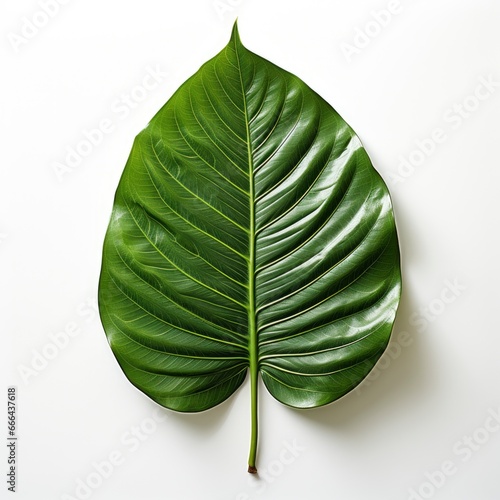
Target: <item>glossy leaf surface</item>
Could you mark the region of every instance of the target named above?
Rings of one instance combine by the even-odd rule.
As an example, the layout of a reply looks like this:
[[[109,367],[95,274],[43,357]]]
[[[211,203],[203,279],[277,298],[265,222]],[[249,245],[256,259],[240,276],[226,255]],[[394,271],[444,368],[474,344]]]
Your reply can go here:
[[[99,295],[100,314],[111,348],[126,375],[134,385],[164,407],[185,412],[203,411],[224,401],[242,384],[250,367],[253,433],[250,466],[254,466],[257,435],[257,378],[259,372],[269,392],[278,400],[296,408],[310,408],[330,403],[350,391],[369,373],[388,343],[400,295],[399,249],[389,194],[356,135],[334,109],[298,78],[246,49],[241,43],[235,26],[229,45],[184,83],[136,139],[116,193],[111,221],[105,239]]]

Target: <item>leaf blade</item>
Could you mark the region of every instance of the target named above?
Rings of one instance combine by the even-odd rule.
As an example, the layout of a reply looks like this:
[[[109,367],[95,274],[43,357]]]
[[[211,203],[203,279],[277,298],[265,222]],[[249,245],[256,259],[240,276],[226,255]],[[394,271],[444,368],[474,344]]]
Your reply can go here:
[[[107,337],[122,369],[133,384],[163,406],[180,411],[202,411],[221,403],[238,389],[250,368],[252,412],[252,432],[249,471],[254,472],[257,440],[257,378],[259,371],[269,392],[282,403],[302,409],[328,404],[350,391],[368,374],[388,344],[400,294],[399,246],[388,188],[372,165],[357,136],[335,110],[301,80],[243,47],[235,24],[229,44],[181,86],[136,139],[118,187],[110,225],[105,240],[98,302]]]

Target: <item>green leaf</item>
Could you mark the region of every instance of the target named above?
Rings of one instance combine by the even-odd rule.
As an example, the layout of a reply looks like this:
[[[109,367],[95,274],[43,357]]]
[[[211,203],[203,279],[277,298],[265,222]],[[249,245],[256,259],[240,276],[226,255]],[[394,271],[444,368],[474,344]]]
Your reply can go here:
[[[111,348],[130,382],[162,406],[182,412],[198,412],[220,404],[236,391],[250,371],[252,429],[249,471],[256,472],[258,373],[271,394],[282,403],[298,408],[310,408],[328,404],[352,390],[370,371],[388,344],[400,294],[399,248],[389,193],[354,132],[330,105],[296,77],[243,47],[235,24],[229,45],[182,85],[136,138],[117,190],[112,215],[105,240],[99,290],[100,314]]]

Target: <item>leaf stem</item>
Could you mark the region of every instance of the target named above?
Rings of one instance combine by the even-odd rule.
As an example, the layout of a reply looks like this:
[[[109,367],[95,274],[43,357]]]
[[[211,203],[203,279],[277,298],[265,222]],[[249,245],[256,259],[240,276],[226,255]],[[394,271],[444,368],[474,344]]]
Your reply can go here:
[[[254,370],[251,365],[250,369],[251,389],[251,435],[250,450],[248,462],[248,473],[257,473],[256,462],[256,458],[258,438],[258,371],[256,365]]]

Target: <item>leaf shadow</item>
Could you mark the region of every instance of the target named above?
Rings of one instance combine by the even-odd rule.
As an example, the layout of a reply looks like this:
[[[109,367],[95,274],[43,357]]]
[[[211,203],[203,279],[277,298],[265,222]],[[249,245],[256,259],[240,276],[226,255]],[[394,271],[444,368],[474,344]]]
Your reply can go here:
[[[415,309],[414,304],[407,291],[401,303],[396,323],[388,347],[369,376],[362,381],[358,386],[349,393],[331,404],[318,408],[307,410],[296,410],[299,416],[328,427],[356,427],[362,421],[363,425],[370,425],[371,415],[376,411],[383,411],[387,413],[396,412],[401,405],[406,405],[410,395],[420,391],[425,380],[424,372],[425,368],[421,362],[425,349],[420,337],[408,328],[404,328],[408,323],[408,319]],[[398,339],[402,332],[406,332],[410,335],[411,343],[403,347]]]
[[[421,258],[422,252],[420,248],[421,240],[413,230],[412,214],[405,214],[402,206],[395,211],[402,259],[401,263],[403,278],[402,294],[391,338],[387,348],[370,374],[353,390],[338,400],[322,407],[305,410],[295,410],[299,418],[303,418],[325,427],[331,432],[350,429],[354,430],[360,425],[369,426],[374,412],[397,415],[400,408],[412,403],[417,395],[422,394],[433,380],[429,373],[428,341],[411,326],[410,318],[418,309],[419,305],[413,295],[411,281],[407,278],[413,264]],[[406,333],[406,343],[401,340],[402,332]]]
[[[228,418],[232,407],[236,401],[236,394],[241,391],[241,385],[230,397],[218,405],[205,411],[193,413],[184,413],[172,411],[169,412],[169,418],[171,422],[175,422],[176,428],[181,429],[182,427],[187,428],[189,433],[203,439],[204,438],[212,436],[219,428],[223,426],[225,422]],[[242,385],[245,385],[246,378]]]

